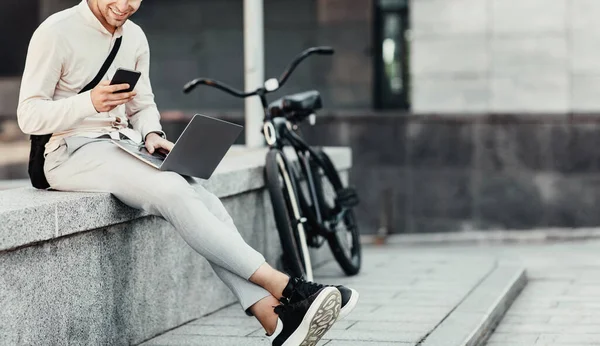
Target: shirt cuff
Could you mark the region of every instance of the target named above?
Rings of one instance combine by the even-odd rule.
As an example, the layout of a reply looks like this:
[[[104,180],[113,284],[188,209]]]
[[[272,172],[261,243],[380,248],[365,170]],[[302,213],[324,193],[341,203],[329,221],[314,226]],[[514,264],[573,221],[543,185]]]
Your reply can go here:
[[[93,104],[91,97],[91,90],[80,94],[75,95],[73,98],[73,107],[78,115],[79,115],[83,118],[94,115],[98,114],[98,113]]]

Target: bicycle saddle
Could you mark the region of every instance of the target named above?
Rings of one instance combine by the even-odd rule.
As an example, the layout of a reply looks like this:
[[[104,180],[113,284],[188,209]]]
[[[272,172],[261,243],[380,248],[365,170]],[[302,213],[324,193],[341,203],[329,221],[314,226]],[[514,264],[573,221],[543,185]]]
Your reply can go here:
[[[284,115],[289,118],[291,117],[298,118],[293,120],[298,120],[311,114],[315,111],[322,108],[322,102],[320,94],[318,91],[312,90],[314,91],[309,91],[286,96],[276,101],[272,102],[269,106],[270,113],[274,116],[280,116]]]

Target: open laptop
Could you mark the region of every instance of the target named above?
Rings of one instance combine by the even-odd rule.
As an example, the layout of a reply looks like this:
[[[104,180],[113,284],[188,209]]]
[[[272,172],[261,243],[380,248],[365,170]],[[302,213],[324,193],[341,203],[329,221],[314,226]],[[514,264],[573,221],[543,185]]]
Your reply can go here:
[[[147,151],[143,144],[135,144],[124,141],[112,141],[118,146],[130,154],[144,162],[162,171],[173,171],[180,174],[205,179],[209,179],[229,149],[241,133],[243,127],[239,125],[202,115],[196,113],[175,143],[171,152],[165,155],[157,151],[153,155]]]

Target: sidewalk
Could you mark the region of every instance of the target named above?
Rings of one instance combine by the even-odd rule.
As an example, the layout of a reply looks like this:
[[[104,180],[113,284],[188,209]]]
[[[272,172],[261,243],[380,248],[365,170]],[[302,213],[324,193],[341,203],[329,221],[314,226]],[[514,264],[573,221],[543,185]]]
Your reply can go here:
[[[317,281],[328,284],[341,283],[357,289],[361,295],[358,307],[344,320],[338,321],[318,345],[336,346],[447,345],[454,345],[453,340],[462,340],[473,332],[473,328],[489,317],[489,307],[497,302],[499,293],[502,289],[506,271],[499,271],[498,262],[491,256],[484,256],[474,260],[473,256],[458,253],[449,255],[442,251],[426,249],[416,251],[397,246],[369,247],[364,250],[364,262],[361,274],[352,278],[344,277],[336,263],[332,262],[317,271]],[[187,324],[142,344],[146,346],[169,345],[268,345],[264,332],[256,320],[246,317],[237,304]],[[508,276],[523,272],[512,268]],[[441,345],[436,340],[446,340]],[[469,301],[470,296],[477,300]]]
[[[526,266],[529,279],[529,283],[514,303],[488,342],[487,346],[558,345],[600,345],[600,241],[587,241],[585,242],[564,243],[545,245],[517,245],[496,247],[489,249],[490,254],[502,259],[522,263]],[[475,250],[462,249],[460,253],[471,252]]]

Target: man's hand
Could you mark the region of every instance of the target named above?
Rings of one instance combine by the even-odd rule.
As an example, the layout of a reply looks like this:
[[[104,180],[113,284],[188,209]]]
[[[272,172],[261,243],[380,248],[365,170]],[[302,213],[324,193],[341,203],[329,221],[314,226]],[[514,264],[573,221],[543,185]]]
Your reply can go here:
[[[155,150],[159,150],[159,152],[166,150],[165,154],[171,151],[174,145],[175,144],[163,138],[156,133],[149,133],[145,139],[145,146],[149,153],[153,154]],[[161,150],[161,148],[164,149],[165,150]]]
[[[93,105],[97,112],[108,112],[121,105],[130,101],[138,94],[134,91],[131,92],[115,93],[117,91],[129,89],[129,84],[110,85],[110,81],[101,81],[91,92],[91,97]]]

